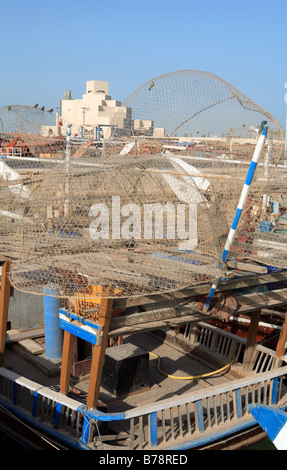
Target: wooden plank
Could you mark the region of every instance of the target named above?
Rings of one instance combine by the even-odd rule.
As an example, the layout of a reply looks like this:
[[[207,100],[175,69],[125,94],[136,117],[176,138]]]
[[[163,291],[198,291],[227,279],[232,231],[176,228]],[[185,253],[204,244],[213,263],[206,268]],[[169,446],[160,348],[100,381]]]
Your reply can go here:
[[[208,294],[210,290],[210,283],[206,283],[197,286],[184,288],[185,289],[174,290],[171,292],[147,295],[131,297],[132,298],[120,298],[114,299],[114,309],[123,308],[127,308],[142,305],[152,304],[165,301],[185,298]],[[222,292],[228,290],[238,289],[278,282],[283,281],[287,281],[287,271],[275,273],[275,272],[268,274],[243,276],[222,281],[217,288],[217,292]]]
[[[75,336],[65,330],[64,333],[63,345],[62,362],[60,381],[60,392],[67,396],[69,388],[71,369],[72,365],[73,353],[73,347]]]
[[[99,314],[98,323],[104,326],[101,345],[94,345],[93,348],[91,370],[88,393],[87,400],[87,405],[89,409],[96,408],[98,403],[98,399],[101,382],[105,353],[107,346],[111,315],[113,303],[113,299],[102,298],[100,306]]]
[[[132,333],[137,333],[141,331],[149,331],[162,328],[169,324],[178,325],[187,323],[203,321],[213,316],[208,311],[205,315],[194,302],[190,304],[190,314],[188,305],[182,306],[177,305],[177,307],[164,309],[154,310],[152,308],[154,304],[149,304],[150,311],[126,315],[111,319],[109,337],[125,335]],[[270,308],[287,304],[287,289],[280,289],[273,291],[267,291],[263,293],[253,293],[236,297],[238,304],[238,308],[233,314],[234,317],[241,314],[251,314],[263,308]],[[173,302],[178,305],[178,299]]]
[[[287,312],[286,310],[285,318],[280,335],[277,345],[276,350],[276,357],[280,358],[280,357],[284,355],[286,350],[287,332]]]
[[[250,272],[263,274],[268,272],[268,268],[263,266],[248,263],[236,261],[228,261],[227,264],[227,266],[231,268],[240,270],[244,271],[248,271]]]
[[[45,349],[43,346],[32,339],[27,339],[18,342],[18,346],[33,354],[34,355],[38,355],[44,353]]]
[[[16,342],[23,341],[23,340],[36,338],[43,337],[45,334],[45,329],[43,328],[38,328],[40,329],[27,330],[23,331],[17,330],[11,330],[7,331],[6,338],[6,344],[10,344]]]
[[[158,309],[130,314],[112,318],[110,323],[111,329],[142,323],[145,323],[149,321],[154,321],[165,320],[169,318],[172,319],[182,316],[190,315],[198,312],[199,308],[197,303],[191,303],[183,306],[179,306],[176,308],[172,307],[168,308]]]
[[[205,321],[209,315],[203,314],[199,314],[197,315],[189,315],[181,317],[175,317],[160,321],[149,321],[149,322],[126,326],[109,331],[109,337],[122,336],[128,335],[134,333],[140,333],[150,331],[157,329],[161,329],[168,326],[184,325],[189,323]]]
[[[287,289],[277,289],[279,290],[268,291],[261,293],[255,293],[249,294],[242,296],[237,296],[236,299],[238,303],[238,307],[236,311],[236,315],[246,313],[250,313],[259,309],[265,308],[269,308],[277,306],[282,306],[287,304]]]

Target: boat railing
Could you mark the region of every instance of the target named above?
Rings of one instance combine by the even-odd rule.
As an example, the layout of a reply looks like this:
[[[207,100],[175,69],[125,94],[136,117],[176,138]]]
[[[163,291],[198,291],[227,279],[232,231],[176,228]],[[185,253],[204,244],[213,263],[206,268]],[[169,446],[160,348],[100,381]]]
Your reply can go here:
[[[227,362],[234,360],[237,362],[242,354],[243,354],[246,343],[246,339],[233,334],[227,331],[225,331],[205,322],[200,322],[197,326],[197,339],[200,349],[208,353],[211,353],[214,357],[220,361]],[[186,325],[184,333],[184,338],[188,341],[190,341],[190,326]]]
[[[48,424],[55,431],[59,429],[72,439],[80,439],[82,431],[83,410],[79,401],[73,399],[65,395],[50,387],[43,386],[39,384],[2,367],[0,370],[0,403],[3,402],[10,411],[21,419],[24,416],[29,419],[35,419],[40,423]]]
[[[204,322],[198,323],[197,339],[200,349],[210,354],[223,363],[227,363],[233,360],[236,362],[242,362],[246,346],[247,340],[231,333]],[[253,357],[250,366],[250,372],[259,373],[265,372],[270,370],[277,365],[275,351],[267,348],[260,344],[255,344],[253,347]],[[191,325],[186,325],[183,336],[184,336],[185,341],[191,341]]]
[[[287,372],[287,365],[266,372],[253,374],[237,380],[227,381],[224,385],[214,386],[166,399],[118,413],[107,413],[94,409],[89,409],[82,403],[61,393],[54,389],[40,385],[4,368],[0,368],[0,402],[3,403],[21,418],[22,413],[31,417],[41,426],[44,422],[46,427],[53,434],[58,432],[85,445],[93,444],[103,446],[109,444],[107,435],[103,444],[101,437],[101,423],[106,422],[113,423],[121,432],[118,437],[122,440],[122,448],[131,449],[145,449],[156,448],[163,449],[180,446],[191,447],[212,440],[212,435],[216,436],[239,425],[246,426],[251,426],[255,423],[249,411],[249,404],[277,404],[283,394],[283,379]],[[112,435],[109,441],[114,441]]]
[[[282,389],[282,381],[287,372],[287,366],[263,374],[228,382],[224,386],[212,387],[169,399],[164,400],[149,406],[144,406],[127,411],[124,419],[129,421],[129,449],[141,449],[158,447],[163,448],[181,447],[185,446],[190,448],[212,440],[211,435],[216,433],[219,437],[220,432],[242,423],[251,425],[255,424],[249,411],[249,405],[256,403],[275,405],[281,397]],[[94,413],[94,419],[103,420],[116,419],[116,416],[98,415]]]

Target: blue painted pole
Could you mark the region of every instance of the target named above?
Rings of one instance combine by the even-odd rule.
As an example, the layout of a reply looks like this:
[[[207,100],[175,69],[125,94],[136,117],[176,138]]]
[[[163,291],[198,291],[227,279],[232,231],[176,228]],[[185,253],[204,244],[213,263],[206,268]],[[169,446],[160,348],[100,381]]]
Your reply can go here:
[[[233,222],[232,226],[230,230],[223,250],[222,259],[223,263],[226,263],[230,248],[233,242],[240,218],[242,214],[243,208],[247,198],[248,194],[257,166],[258,161],[264,145],[267,133],[268,127],[266,124],[266,121],[263,121],[258,132],[259,136],[257,142],[253,155],[242,191]],[[220,275],[214,282],[211,287],[207,300],[203,309],[204,312],[208,311],[212,299],[216,290],[221,279]],[[220,269],[224,265],[220,262]]]
[[[45,338],[45,354],[47,358],[52,359],[59,359],[62,357],[63,337],[63,331],[59,325],[59,311],[61,304],[60,298],[56,297],[57,291],[53,288],[49,286],[44,286],[44,295],[43,299],[44,307],[44,316]]]

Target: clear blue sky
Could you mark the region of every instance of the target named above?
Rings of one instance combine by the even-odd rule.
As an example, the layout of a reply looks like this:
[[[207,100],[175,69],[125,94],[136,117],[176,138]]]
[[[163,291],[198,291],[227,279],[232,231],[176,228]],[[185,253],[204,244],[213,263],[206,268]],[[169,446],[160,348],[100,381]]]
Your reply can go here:
[[[0,107],[10,104],[45,105],[47,109],[58,106],[65,90],[72,90],[72,98],[80,98],[85,91],[85,81],[90,80],[107,80],[110,84],[110,93],[114,99],[123,100],[135,89],[149,79],[177,70],[190,69],[212,72],[229,82],[275,116],[281,125],[285,125],[286,105],[284,98],[287,91],[284,87],[287,80],[287,0],[260,1],[208,0],[108,0],[104,1],[90,0],[77,1],[73,0],[1,0],[1,68]]]

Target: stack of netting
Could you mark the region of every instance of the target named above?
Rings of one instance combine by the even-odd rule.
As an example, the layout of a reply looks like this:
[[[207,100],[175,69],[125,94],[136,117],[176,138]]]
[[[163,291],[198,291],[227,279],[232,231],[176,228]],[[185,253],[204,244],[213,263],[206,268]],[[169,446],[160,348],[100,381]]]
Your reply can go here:
[[[0,182],[0,232],[1,252],[13,258],[11,273],[12,283],[21,290],[42,294],[44,285],[53,284],[61,297],[70,297],[87,292],[96,292],[97,297],[131,296],[169,291],[212,281],[222,272],[219,266],[224,245],[234,218],[240,196],[257,141],[257,131],[262,121],[267,121],[268,137],[259,162],[237,230],[237,234],[229,257],[249,258],[269,265],[287,267],[284,255],[285,232],[279,229],[273,207],[284,194],[285,167],[280,167],[283,149],[283,139],[280,127],[274,118],[230,85],[211,74],[192,71],[183,71],[156,78],[141,86],[123,103],[132,109],[129,132],[133,137],[126,136],[107,145],[103,142],[94,142],[87,148],[68,143],[65,150],[61,137],[50,156],[38,149],[17,160],[10,155],[5,159]],[[149,126],[149,132],[142,131]]]

